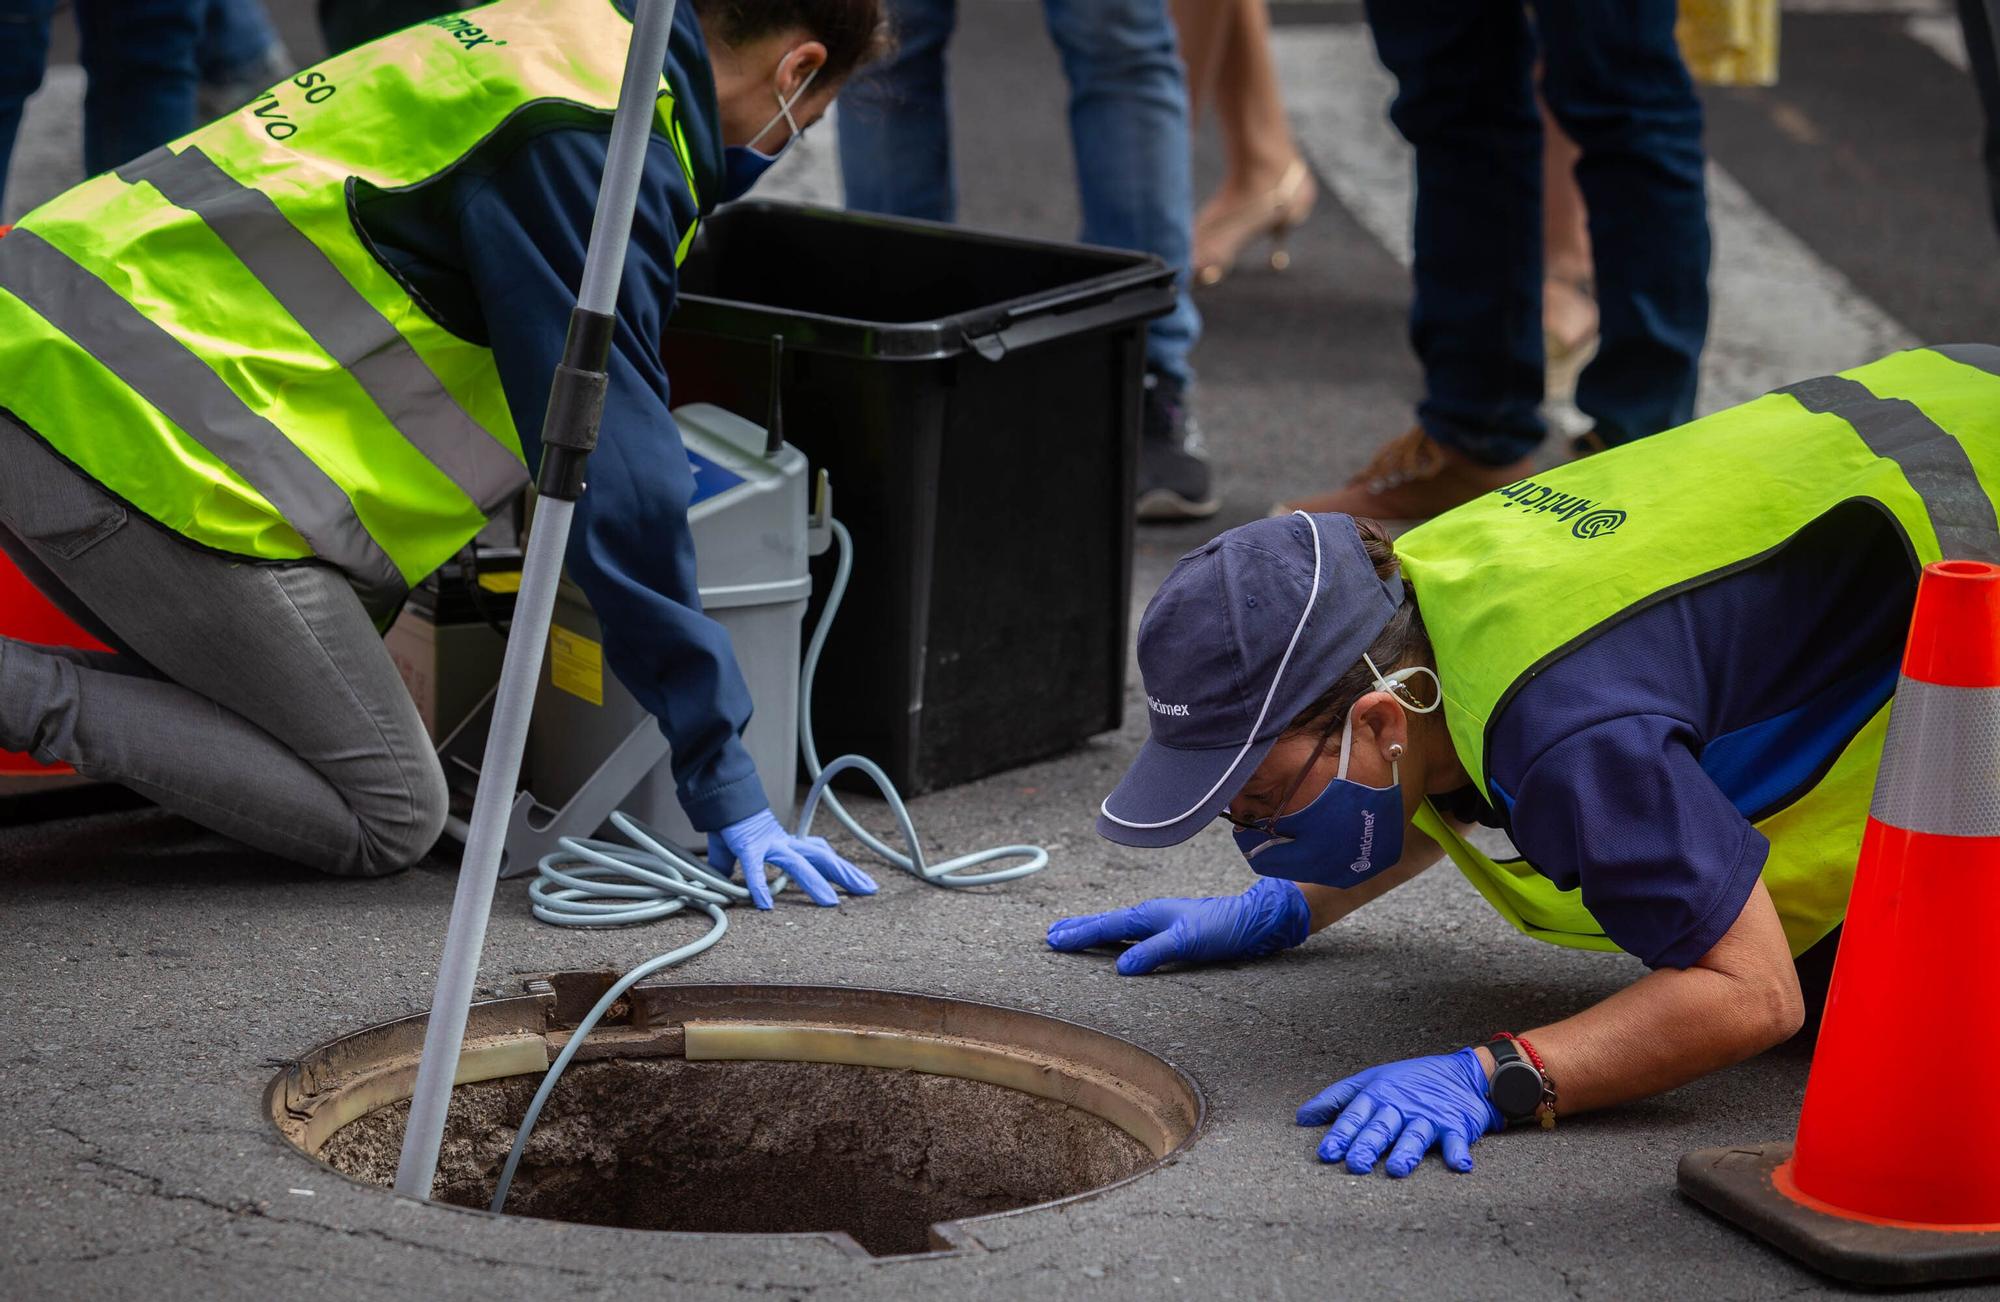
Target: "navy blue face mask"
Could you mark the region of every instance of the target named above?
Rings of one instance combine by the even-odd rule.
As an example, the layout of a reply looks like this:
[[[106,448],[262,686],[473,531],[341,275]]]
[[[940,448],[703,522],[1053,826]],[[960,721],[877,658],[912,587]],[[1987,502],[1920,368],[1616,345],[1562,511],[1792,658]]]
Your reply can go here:
[[[741,197],[801,138],[803,131],[792,117],[792,108],[804,95],[819,71],[816,66],[807,76],[790,100],[778,95],[779,110],[746,145],[726,147],[724,151],[724,170],[718,202],[729,202]],[[788,138],[775,154],[764,154],[753,146],[772,130],[782,120],[791,129]]]
[[[1392,759],[1392,785],[1380,789],[1347,779],[1352,737],[1353,712],[1350,708],[1341,736],[1341,757],[1337,774],[1322,793],[1303,809],[1281,816],[1255,829],[1238,828],[1233,834],[1237,845],[1255,871],[1262,876],[1343,888],[1360,884],[1399,861],[1405,824],[1398,763]],[[1390,692],[1401,708],[1413,713],[1430,713],[1441,705],[1441,690],[1429,706],[1418,706],[1398,688],[1417,673],[1429,674],[1436,685],[1437,675],[1427,667],[1406,668],[1384,676],[1366,656],[1362,657],[1375,676],[1374,689]]]

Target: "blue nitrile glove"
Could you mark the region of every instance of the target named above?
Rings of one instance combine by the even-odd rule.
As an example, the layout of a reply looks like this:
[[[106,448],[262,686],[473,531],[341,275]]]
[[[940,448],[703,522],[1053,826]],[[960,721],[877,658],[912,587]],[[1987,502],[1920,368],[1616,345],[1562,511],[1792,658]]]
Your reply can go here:
[[[878,886],[867,874],[841,857],[823,837],[789,835],[768,808],[709,835],[708,861],[717,871],[731,875],[739,862],[745,867],[745,879],[753,904],[760,909],[771,909],[772,897],[765,869],[780,870],[798,885],[820,906],[836,906],[835,884],[856,896],[876,893]]]
[[[1047,943],[1058,951],[1072,952],[1117,942],[1137,942],[1117,959],[1117,970],[1124,975],[1145,975],[1166,962],[1208,963],[1243,957],[1261,957],[1302,943],[1310,933],[1310,910],[1300,889],[1287,879],[1263,878],[1239,897],[1161,898],[1111,912],[1060,919],[1048,928]]]
[[[1367,1175],[1387,1149],[1385,1168],[1392,1177],[1404,1177],[1416,1168],[1433,1144],[1441,1144],[1442,1161],[1453,1170],[1466,1173],[1474,1167],[1468,1148],[1484,1134],[1500,1130],[1505,1122],[1489,1100],[1489,1078],[1474,1049],[1468,1047],[1455,1053],[1404,1060],[1374,1067],[1330,1086],[1297,1110],[1298,1125],[1321,1125],[1334,1120],[1317,1151],[1321,1161],[1332,1162],[1345,1157],[1348,1171]]]

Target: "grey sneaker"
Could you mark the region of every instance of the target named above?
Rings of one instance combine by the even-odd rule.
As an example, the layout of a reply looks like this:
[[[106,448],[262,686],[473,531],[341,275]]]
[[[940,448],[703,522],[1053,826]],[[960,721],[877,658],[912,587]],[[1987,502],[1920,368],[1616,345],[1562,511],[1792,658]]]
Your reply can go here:
[[[1142,523],[1203,519],[1214,515],[1220,507],[1211,487],[1211,470],[1198,426],[1188,408],[1183,383],[1150,369],[1145,377],[1138,473],[1136,516]]]

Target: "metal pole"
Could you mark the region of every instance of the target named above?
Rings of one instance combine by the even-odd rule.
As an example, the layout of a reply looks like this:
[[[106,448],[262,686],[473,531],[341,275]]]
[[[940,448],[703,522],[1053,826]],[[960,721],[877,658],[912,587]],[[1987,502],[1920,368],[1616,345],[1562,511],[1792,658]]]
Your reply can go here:
[[[408,1197],[429,1198],[517,783],[529,720],[577,496],[582,492],[585,462],[595,444],[606,386],[615,308],[675,10],[675,0],[636,0],[634,24],[577,303],[545,417],[536,510],[455,894],[394,1188]]]

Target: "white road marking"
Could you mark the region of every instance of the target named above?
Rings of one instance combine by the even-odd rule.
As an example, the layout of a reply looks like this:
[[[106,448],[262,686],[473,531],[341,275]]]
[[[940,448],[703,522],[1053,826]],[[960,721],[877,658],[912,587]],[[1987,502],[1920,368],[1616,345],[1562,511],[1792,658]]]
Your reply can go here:
[[[0,223],[9,223],[82,180],[82,107],[85,78],[81,68],[73,64],[47,68],[42,88],[26,100],[5,189],[4,206],[0,206]]]
[[[1709,165],[1710,216],[1714,245],[1710,338],[1703,360],[1699,411],[1711,411],[1743,401],[1792,381],[1857,365],[1916,342],[1911,334],[1768,213],[1725,170]],[[1367,29],[1359,24],[1319,27],[1280,27],[1274,34],[1274,53],[1296,135],[1334,195],[1389,252],[1407,266],[1411,258],[1412,156],[1384,115],[1395,84],[1376,59]]]
[[[1911,38],[1926,46],[1962,72],[1970,72],[1969,58],[1963,28],[1956,16],[1917,15],[1906,19],[1906,30]]]
[[[1708,176],[1713,253],[1711,276],[1711,327],[1702,365],[1701,411],[1711,411],[1754,398],[1781,385],[1865,363],[1920,341],[1768,213],[1725,171],[1711,163]]]
[[[1274,58],[1295,137],[1321,173],[1328,189],[1398,261],[1406,266],[1412,261],[1411,229],[1414,188],[1412,152],[1386,116],[1396,85],[1376,57],[1368,29],[1361,25],[1277,28],[1273,34]]]

